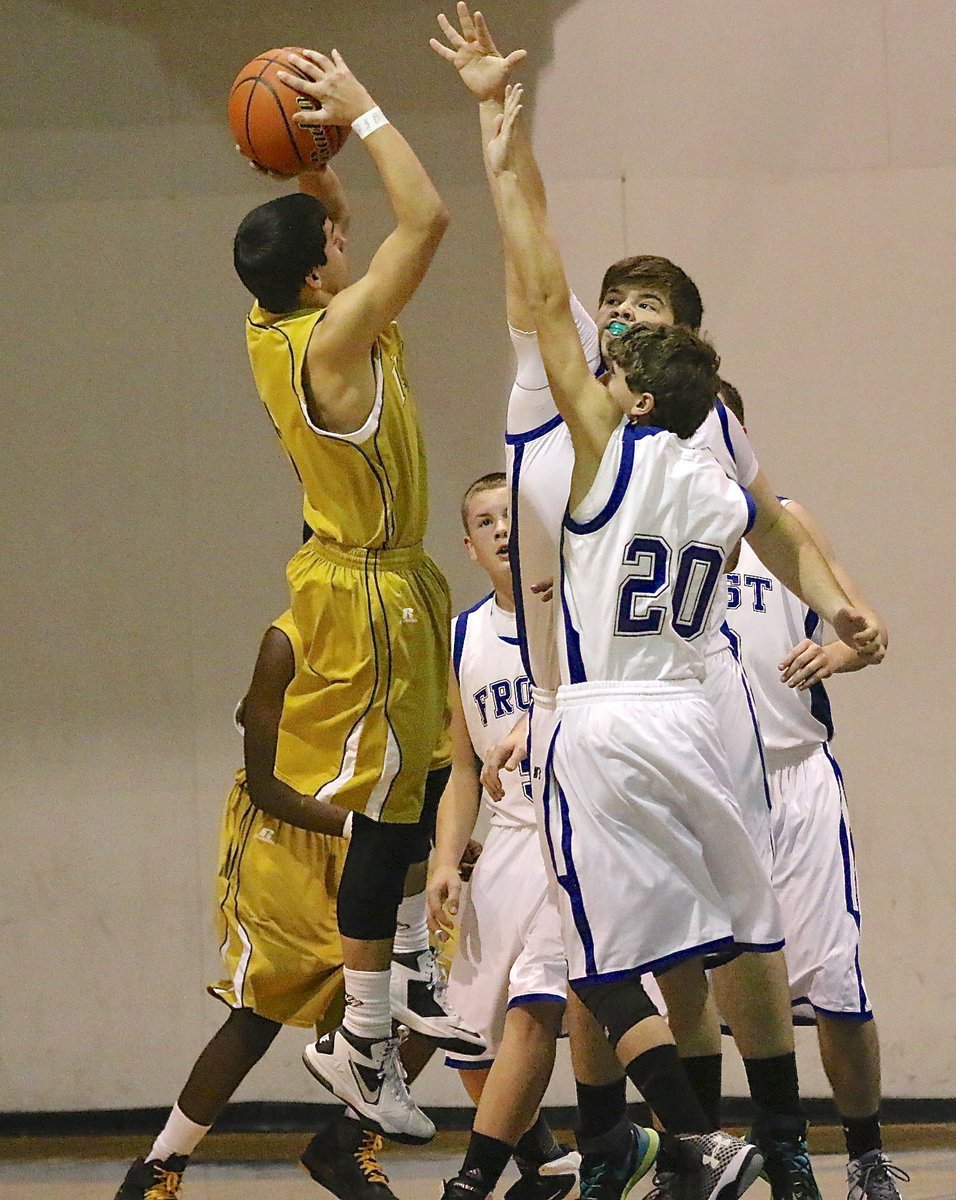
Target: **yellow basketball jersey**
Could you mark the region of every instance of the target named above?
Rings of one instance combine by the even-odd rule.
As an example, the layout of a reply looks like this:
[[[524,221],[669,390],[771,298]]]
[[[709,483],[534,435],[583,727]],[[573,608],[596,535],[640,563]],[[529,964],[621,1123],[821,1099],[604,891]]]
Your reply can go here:
[[[427,513],[427,481],[425,459],[416,406],[405,379],[402,338],[394,322],[378,337],[371,354],[376,400],[363,428],[345,436],[316,428],[308,414],[303,379],[306,351],[315,326],[323,319],[326,309],[307,309],[276,317],[255,305],[247,320],[247,348],[259,393],[304,489],[304,518],[319,538],[350,548],[389,549],[417,545],[423,538]]]

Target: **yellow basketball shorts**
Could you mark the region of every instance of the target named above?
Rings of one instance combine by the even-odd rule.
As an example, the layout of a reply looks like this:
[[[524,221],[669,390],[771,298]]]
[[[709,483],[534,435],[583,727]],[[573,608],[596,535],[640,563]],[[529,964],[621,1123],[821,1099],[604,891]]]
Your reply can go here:
[[[421,547],[381,551],[345,549],[312,537],[288,565],[292,614],[303,645],[303,661],[286,693],[278,738],[275,775],[295,789],[387,823],[413,823],[420,817],[426,774],[435,765],[445,724],[451,599],[443,576]]]
[[[336,898],[348,843],[343,839],[298,829],[265,814],[250,803],[241,771],[225,805],[220,835],[217,886],[217,919],[224,978],[207,990],[232,1008],[248,1008],[265,1018],[284,1024],[307,1027],[317,1025],[321,1031],[335,1027],[342,1019],[344,992],[341,944],[336,921]]]

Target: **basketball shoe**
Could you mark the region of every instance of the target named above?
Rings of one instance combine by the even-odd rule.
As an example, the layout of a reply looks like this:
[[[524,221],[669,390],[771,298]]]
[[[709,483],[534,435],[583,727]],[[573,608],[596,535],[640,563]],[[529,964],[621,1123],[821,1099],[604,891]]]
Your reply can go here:
[[[893,1164],[879,1148],[868,1152],[857,1159],[850,1161],[847,1168],[848,1200],[902,1200],[894,1181],[909,1182],[910,1178],[907,1172]]]
[[[166,1159],[144,1161],[141,1157],[131,1165],[123,1182],[115,1196],[115,1200],[179,1200],[182,1175],[188,1161],[186,1156],[171,1155]]]
[[[427,948],[421,951],[395,955],[391,961],[390,999],[393,1018],[452,1053],[469,1056],[481,1056],[487,1047],[479,1033],[467,1028],[449,1002],[447,995],[447,981],[433,949]]]
[[[806,1141],[806,1122],[796,1117],[786,1122],[780,1118],[774,1118],[774,1124],[760,1131],[755,1127],[750,1136],[764,1157],[763,1173],[771,1188],[772,1200],[822,1200],[813,1172]]]
[[[761,1153],[750,1143],[716,1130],[709,1134],[676,1135],[677,1145],[661,1151],[652,1187],[644,1200],[736,1200],[758,1179],[763,1163]]]
[[[341,1200],[397,1200],[388,1185],[388,1177],[382,1169],[377,1157],[382,1145],[381,1138],[373,1132],[363,1129],[359,1122],[340,1115],[312,1138],[301,1155],[300,1162],[314,1180]]]
[[[402,1034],[373,1042],[355,1036],[340,1026],[303,1050],[303,1062],[312,1075],[338,1098],[358,1113],[364,1125],[390,1139],[411,1144],[425,1144],[435,1136],[435,1126],[414,1102],[409,1094],[399,1053]]]
[[[656,1131],[631,1124],[628,1135],[628,1150],[621,1162],[612,1162],[603,1155],[584,1153],[581,1158],[580,1173],[580,1200],[624,1200],[637,1182],[649,1171],[657,1156],[660,1140]]]

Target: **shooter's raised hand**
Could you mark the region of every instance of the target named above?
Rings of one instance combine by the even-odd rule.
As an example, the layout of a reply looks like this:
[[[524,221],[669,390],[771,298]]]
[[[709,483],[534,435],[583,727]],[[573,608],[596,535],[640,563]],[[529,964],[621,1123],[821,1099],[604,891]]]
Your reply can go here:
[[[305,127],[327,124],[347,126],[375,106],[375,102],[361,83],[354,76],[338,51],[333,49],[330,57],[316,51],[306,49],[289,54],[289,60],[300,74],[296,75],[286,71],[278,71],[277,75],[287,86],[317,102],[321,106],[314,110],[301,110],[292,117],[296,124]]]
[[[437,20],[447,41],[447,45],[435,38],[430,39],[430,45],[440,56],[455,67],[465,85],[479,101],[495,99],[503,101],[511,70],[526,57],[526,50],[517,50],[505,57],[498,52],[482,14],[477,10],[472,16],[464,0],[460,0],[456,7],[460,28],[459,33],[443,14],[439,14]]]

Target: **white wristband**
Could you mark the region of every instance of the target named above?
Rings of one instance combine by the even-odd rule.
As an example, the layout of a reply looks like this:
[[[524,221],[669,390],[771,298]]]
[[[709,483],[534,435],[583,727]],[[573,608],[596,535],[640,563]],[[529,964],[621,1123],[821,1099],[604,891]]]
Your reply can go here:
[[[340,836],[344,839],[347,840],[351,838],[354,812],[350,810],[346,815]]]
[[[363,140],[376,130],[389,123],[380,108],[376,106],[367,111],[352,122],[351,127],[359,137]]]

